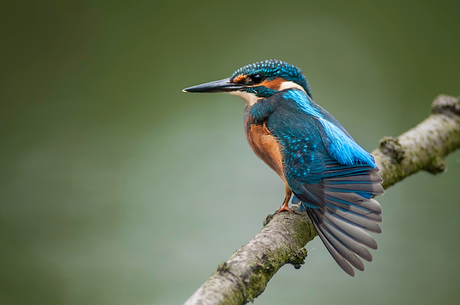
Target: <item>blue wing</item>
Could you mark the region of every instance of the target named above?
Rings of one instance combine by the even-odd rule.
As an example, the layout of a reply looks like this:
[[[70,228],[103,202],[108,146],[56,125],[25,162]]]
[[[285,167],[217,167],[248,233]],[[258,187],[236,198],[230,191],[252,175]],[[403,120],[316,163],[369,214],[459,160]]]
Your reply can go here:
[[[373,249],[377,248],[376,241],[363,229],[380,234],[381,210],[379,203],[371,197],[377,194],[383,194],[382,182],[372,156],[358,145],[339,123],[326,111],[316,104],[301,90],[290,90],[275,96],[276,104],[267,120],[267,127],[283,147],[283,164],[285,177],[294,194],[293,203],[300,203],[302,210],[307,212],[325,246],[342,269],[353,277],[354,271],[350,264],[359,270],[364,270],[364,266],[358,256],[368,261],[372,261],[372,256],[365,246]]]

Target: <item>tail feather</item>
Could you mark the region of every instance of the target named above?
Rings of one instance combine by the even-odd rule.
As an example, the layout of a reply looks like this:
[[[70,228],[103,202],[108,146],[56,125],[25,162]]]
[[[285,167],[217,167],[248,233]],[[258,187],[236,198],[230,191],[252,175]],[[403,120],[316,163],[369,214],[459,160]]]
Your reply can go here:
[[[353,225],[361,227],[375,233],[381,233],[381,229],[379,225],[376,221],[369,218],[365,217],[339,209],[326,206],[327,211],[326,213],[341,220],[345,221]]]
[[[357,206],[350,205],[346,204],[332,200],[329,198],[325,198],[326,203],[326,207],[332,212],[338,209],[340,209],[345,212],[352,213],[358,216],[373,220],[377,222],[382,222],[382,216],[367,209]]]
[[[351,207],[356,206],[367,210],[372,213],[377,214],[381,214],[382,212],[380,204],[376,200],[372,199],[367,199],[355,193],[333,192],[327,192],[325,195],[325,200],[329,199],[331,201],[335,204],[340,203]]]
[[[377,250],[377,244],[370,234],[366,232],[362,229],[338,218],[329,213],[325,213],[321,216],[327,220],[328,220],[330,224],[343,232],[348,235],[355,240],[372,249]]]
[[[361,165],[355,166],[345,166],[331,162],[326,164],[327,170],[320,184],[302,184],[305,190],[316,189],[323,185],[323,197],[312,204],[303,193],[297,195],[293,201],[301,203],[301,210],[306,210],[321,239],[336,262],[347,274],[354,276],[355,272],[352,266],[358,270],[363,271],[364,265],[360,258],[372,262],[372,256],[368,249],[377,249],[377,244],[373,237],[367,232],[382,233],[379,224],[382,220],[382,210],[380,204],[371,197],[375,195],[383,194],[382,180],[376,168]],[[317,192],[309,192],[316,196]]]
[[[324,236],[321,230],[320,231],[319,229],[318,234],[329,252],[340,267],[348,274],[353,277],[355,276],[355,272],[348,262],[344,259],[342,254],[338,253],[336,249],[332,246]]]
[[[320,230],[322,231],[323,227],[329,231],[331,235],[332,235],[338,240],[339,240],[347,247],[359,256],[365,260],[370,262],[374,259],[371,254],[367,248],[360,242],[353,238],[334,226],[330,223],[328,221],[324,221],[321,226],[322,226]]]
[[[359,182],[363,183],[365,182],[380,183],[384,182],[380,175],[376,172],[371,172],[368,174],[364,175],[360,173],[356,175],[352,175],[343,177],[333,177],[327,179],[331,183],[335,182],[333,181],[344,183],[355,183]]]
[[[355,271],[339,252],[336,250],[324,235],[323,230],[319,229],[317,225],[320,221],[318,218],[319,215],[315,213],[315,209],[307,208],[307,212],[313,223],[321,239],[329,252],[334,259],[337,263],[345,272],[351,276],[355,276]]]
[[[353,252],[345,246],[338,240],[333,236],[329,234],[330,233],[326,230],[321,230],[322,235],[326,238],[322,238],[323,242],[329,242],[334,249],[349,263],[354,267],[361,271],[364,271],[364,265],[362,261],[356,256],[354,252]]]
[[[325,190],[333,192],[362,192],[373,194],[381,195],[384,191],[381,185],[370,182],[359,182],[351,181],[354,183],[346,182],[339,182],[333,183],[329,182],[325,182]]]

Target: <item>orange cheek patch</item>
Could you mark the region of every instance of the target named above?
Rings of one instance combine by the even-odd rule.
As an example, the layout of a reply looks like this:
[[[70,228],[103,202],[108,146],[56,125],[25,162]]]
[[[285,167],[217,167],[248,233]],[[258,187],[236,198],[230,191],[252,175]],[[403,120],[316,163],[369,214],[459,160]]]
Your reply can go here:
[[[272,80],[265,80],[261,83],[256,85],[259,86],[263,86],[270,89],[276,90],[278,91],[281,86],[284,81],[285,83],[285,79],[281,78],[276,78]]]
[[[237,83],[241,83],[246,81],[247,77],[247,76],[243,74],[239,74],[241,75],[236,75],[238,76],[234,77],[232,82]]]

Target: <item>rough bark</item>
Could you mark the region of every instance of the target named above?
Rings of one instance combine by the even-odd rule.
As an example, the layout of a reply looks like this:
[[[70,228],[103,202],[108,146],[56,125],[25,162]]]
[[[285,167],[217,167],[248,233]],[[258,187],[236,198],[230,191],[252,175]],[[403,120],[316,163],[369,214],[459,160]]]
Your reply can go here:
[[[294,207],[295,213],[283,212],[268,216],[264,222],[264,228],[249,242],[233,254],[227,262],[222,263],[206,282],[187,300],[186,305],[205,304],[244,304],[253,300],[262,293],[271,277],[284,265],[289,263],[298,268],[303,264],[307,254],[304,246],[316,236],[316,232],[305,213],[301,213]],[[460,102],[458,98],[441,95],[435,99],[432,105],[431,114],[427,119],[412,129],[397,138],[386,137],[380,141],[380,147],[372,152],[380,169],[380,173],[384,181],[383,185],[385,189],[421,170],[436,174],[442,173],[445,169],[444,157],[460,147]]]

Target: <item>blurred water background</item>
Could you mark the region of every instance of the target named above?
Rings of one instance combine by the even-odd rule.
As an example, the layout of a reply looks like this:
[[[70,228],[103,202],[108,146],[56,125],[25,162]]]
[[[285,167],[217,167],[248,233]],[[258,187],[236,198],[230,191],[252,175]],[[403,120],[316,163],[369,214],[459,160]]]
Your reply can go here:
[[[252,153],[243,135],[243,101],[225,94],[205,95],[181,93],[183,87],[224,78],[245,64],[272,58],[280,59],[301,67],[310,83],[315,101],[331,112],[366,150],[373,150],[383,136],[397,136],[429,116],[431,102],[439,93],[460,96],[460,1],[338,1],[84,1],[7,1],[1,4],[0,123],[0,304],[140,304],[182,304],[208,277],[215,268],[261,229],[263,218],[280,206],[284,193],[282,181]],[[377,236],[380,249],[374,252],[374,262],[366,264],[366,271],[351,279],[337,267],[318,238],[308,245],[309,255],[301,271],[285,265],[254,304],[459,304],[460,155],[458,151],[447,158],[448,171],[436,177],[423,171],[388,190],[379,200],[384,208],[383,234]]]

